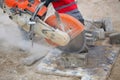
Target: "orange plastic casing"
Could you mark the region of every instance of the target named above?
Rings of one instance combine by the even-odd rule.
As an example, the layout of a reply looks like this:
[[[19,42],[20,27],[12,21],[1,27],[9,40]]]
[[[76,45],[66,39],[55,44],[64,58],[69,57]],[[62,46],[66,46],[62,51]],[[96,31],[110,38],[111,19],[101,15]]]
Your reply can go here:
[[[5,0],[5,3],[7,6],[13,8],[11,7],[16,7],[23,10],[28,10],[33,13],[35,12],[37,5],[41,4],[40,3],[40,1],[39,0],[35,0],[35,2],[33,4],[31,3],[27,0],[17,0],[19,1],[13,0]],[[46,6],[42,6],[42,7],[38,13],[39,16],[43,16],[47,11],[47,7]]]

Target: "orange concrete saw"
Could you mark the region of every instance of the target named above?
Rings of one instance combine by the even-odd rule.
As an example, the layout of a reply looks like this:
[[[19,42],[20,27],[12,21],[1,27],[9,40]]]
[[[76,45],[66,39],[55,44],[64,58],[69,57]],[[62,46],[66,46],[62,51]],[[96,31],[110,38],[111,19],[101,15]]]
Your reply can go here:
[[[2,8],[4,12],[8,13],[9,17],[25,30],[27,33],[28,31],[30,35],[30,39],[33,39],[34,37],[34,35],[42,35],[48,43],[64,51],[69,52],[79,52],[83,49],[85,42],[84,31],[84,27],[78,20],[71,16],[67,14],[65,14],[54,12],[56,13],[50,16],[44,21],[42,18],[46,13],[47,12],[47,8],[44,6],[45,2],[41,2],[40,0],[1,0],[0,5]]]

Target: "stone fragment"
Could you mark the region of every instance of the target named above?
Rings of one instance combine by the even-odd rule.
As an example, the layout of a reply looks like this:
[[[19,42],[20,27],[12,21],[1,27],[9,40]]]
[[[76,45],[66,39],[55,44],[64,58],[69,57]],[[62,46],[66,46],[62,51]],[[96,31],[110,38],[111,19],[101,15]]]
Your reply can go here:
[[[110,39],[110,43],[113,44],[120,44],[120,33],[113,33],[109,35]]]

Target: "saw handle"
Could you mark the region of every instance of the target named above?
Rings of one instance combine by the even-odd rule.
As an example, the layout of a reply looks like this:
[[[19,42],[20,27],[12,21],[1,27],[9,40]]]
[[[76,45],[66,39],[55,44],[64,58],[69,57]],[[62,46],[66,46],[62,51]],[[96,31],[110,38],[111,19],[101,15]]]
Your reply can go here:
[[[43,1],[45,2],[41,2],[38,0],[34,0],[34,3],[32,3],[28,0],[4,0],[4,2],[8,7],[13,8],[17,8],[23,10],[27,10],[34,14],[38,13],[36,14],[41,17],[42,16],[47,12],[47,8],[44,4],[47,2]],[[39,8],[38,9],[38,7],[39,7]]]
[[[43,2],[39,4],[35,10],[35,11],[32,16],[31,19],[32,20],[34,20],[36,16],[41,8],[45,3],[46,2]]]

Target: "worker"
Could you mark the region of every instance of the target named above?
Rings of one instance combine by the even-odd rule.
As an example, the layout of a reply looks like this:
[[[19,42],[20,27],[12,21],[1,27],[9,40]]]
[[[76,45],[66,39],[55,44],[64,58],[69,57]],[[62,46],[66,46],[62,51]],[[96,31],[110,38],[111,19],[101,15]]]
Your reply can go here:
[[[76,0],[40,0],[43,1],[41,2],[46,1],[45,6],[48,7],[48,6],[51,2],[55,10],[59,13],[65,13],[70,15],[74,17],[79,20],[82,24],[84,24],[84,20],[79,10],[78,9],[77,5],[75,1]]]

